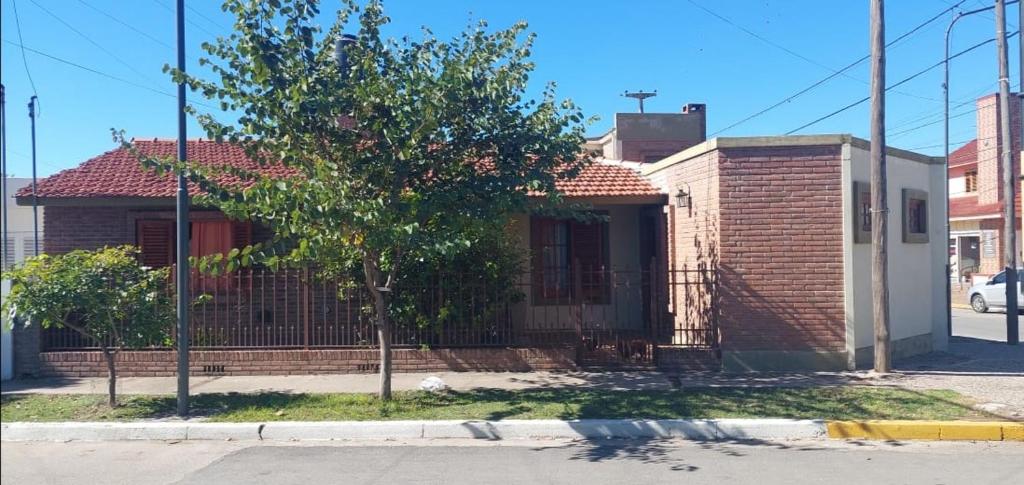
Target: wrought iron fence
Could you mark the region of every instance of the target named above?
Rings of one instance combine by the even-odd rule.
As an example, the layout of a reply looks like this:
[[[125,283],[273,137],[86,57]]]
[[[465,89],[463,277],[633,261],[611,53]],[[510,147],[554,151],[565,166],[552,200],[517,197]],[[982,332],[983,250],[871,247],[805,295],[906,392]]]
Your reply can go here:
[[[583,352],[614,348],[622,355],[650,354],[640,347],[658,343],[710,348],[717,340],[713,308],[715,280],[708,272],[631,270],[584,268],[576,263],[567,278],[543,278],[534,273],[522,273],[510,284],[497,285],[475,274],[443,274],[394,288],[388,303],[394,323],[390,342],[396,347],[431,348],[507,346],[576,346]],[[193,296],[200,296],[191,311],[190,346],[197,349],[311,348],[364,348],[377,346],[378,338],[372,315],[372,300],[362,285],[346,280],[320,277],[310,269],[246,269],[215,277],[194,275],[191,282]],[[43,331],[44,350],[90,349],[96,346],[68,328]]]

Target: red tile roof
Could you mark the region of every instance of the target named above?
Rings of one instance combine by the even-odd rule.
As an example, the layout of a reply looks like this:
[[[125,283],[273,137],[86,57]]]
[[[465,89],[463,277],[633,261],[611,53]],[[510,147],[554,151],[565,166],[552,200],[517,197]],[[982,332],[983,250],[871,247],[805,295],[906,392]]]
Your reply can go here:
[[[950,198],[949,218],[967,218],[996,215],[1000,218],[1003,213],[1004,209],[1002,200],[994,203],[979,204],[977,195],[969,195]],[[1020,217],[1021,211],[1021,193],[1018,191],[1015,198],[1018,217]]]
[[[86,161],[77,167],[65,170],[39,181],[37,191],[38,197],[63,198],[173,197],[176,193],[176,180],[172,174],[158,175],[152,171],[144,168],[135,156],[127,150],[119,147]],[[189,159],[210,166],[230,166],[252,170],[258,170],[271,175],[285,176],[294,172],[282,166],[262,167],[247,157],[243,149],[236,145],[205,140],[188,140],[187,147]],[[133,143],[140,153],[147,156],[175,158],[177,145],[175,140],[154,139],[142,140],[135,139]],[[18,196],[31,196],[31,188],[25,188],[18,192]],[[194,193],[199,189],[190,183],[190,193]]]
[[[977,162],[977,139],[974,139],[949,154],[949,165],[954,166],[968,164]]]
[[[118,148],[86,161],[77,167],[59,172],[40,181],[37,188],[38,197],[62,198],[175,197],[176,182],[172,174],[158,175],[142,167],[139,161],[127,150]],[[558,182],[557,187],[569,197],[648,196],[657,196],[661,193],[634,170],[621,166],[595,162],[573,179]],[[230,166],[262,171],[268,175],[285,177],[294,172],[282,166],[262,167],[248,158],[242,149],[236,145],[205,140],[189,140],[187,145],[189,159],[212,166]],[[151,139],[132,141],[139,151],[147,156],[175,157],[177,144],[175,140]],[[30,196],[31,188],[19,190],[17,196]],[[190,193],[195,193],[197,187],[190,185]]]
[[[658,196],[662,193],[636,171],[627,167],[596,161],[582,170],[576,178],[569,180],[557,181],[556,186],[566,197],[596,197],[619,196]]]

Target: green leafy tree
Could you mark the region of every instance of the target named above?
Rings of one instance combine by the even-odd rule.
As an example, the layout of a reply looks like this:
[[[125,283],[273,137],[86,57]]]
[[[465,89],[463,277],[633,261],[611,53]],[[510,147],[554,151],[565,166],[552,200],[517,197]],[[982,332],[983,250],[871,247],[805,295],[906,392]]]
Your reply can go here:
[[[209,55],[199,60],[216,75],[212,80],[173,71],[173,75],[238,117],[228,124],[206,114],[197,117],[210,138],[240,143],[252,158],[264,165],[284,165],[292,175],[274,178],[240,170],[144,159],[143,163],[165,170],[183,170],[206,190],[206,201],[235,218],[258,221],[273,229],[275,243],[231,252],[225,260],[227,269],[261,260],[270,265],[311,261],[325,270],[357,267],[371,296],[381,354],[380,398],[390,398],[392,320],[388,310],[388,294],[402,285],[400,271],[404,261],[435,259],[474,245],[482,227],[531,209],[531,195],[543,194],[549,207],[561,203],[555,181],[572,177],[590,160],[580,153],[584,127],[581,111],[570,101],[557,101],[550,83],[536,100],[527,96],[527,80],[534,66],[529,57],[534,38],[523,22],[492,33],[483,21],[450,41],[440,41],[425,27],[420,40],[382,38],[381,29],[389,22],[379,1],[371,1],[362,8],[353,0],[344,1],[333,26],[323,31],[315,20],[320,2],[312,0],[257,1],[227,0],[223,8],[236,16],[232,35],[203,46]],[[342,44],[343,28],[355,34]]]
[[[4,274],[12,283],[10,294],[4,298],[3,309],[12,323],[19,319],[26,325],[39,325],[43,328],[69,328],[87,338],[100,348],[107,363],[109,406],[116,407],[116,354],[123,349],[169,344],[168,333],[174,322],[174,310],[167,288],[168,273],[166,269],[153,270],[139,265],[136,248],[125,246],[94,251],[77,250],[58,256],[42,255],[33,258]]]

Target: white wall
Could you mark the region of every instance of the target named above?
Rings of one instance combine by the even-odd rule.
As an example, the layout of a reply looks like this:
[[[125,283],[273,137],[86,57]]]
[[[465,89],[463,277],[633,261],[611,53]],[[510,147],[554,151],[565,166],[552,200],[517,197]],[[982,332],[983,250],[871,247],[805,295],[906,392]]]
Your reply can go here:
[[[888,155],[887,160],[889,218],[888,223],[888,270],[890,294],[890,334],[893,341],[931,333],[933,349],[945,349],[947,344],[945,286],[946,240],[944,189],[945,166],[941,164],[929,164]],[[870,182],[870,157],[866,149],[848,145],[844,147],[843,173],[844,241],[844,261],[848,351],[872,346],[874,339],[872,305],[871,263],[871,243],[853,244],[853,208],[852,182]],[[904,243],[902,239],[902,191],[905,187],[928,192],[928,243]]]
[[[5,265],[20,263],[25,258],[33,255],[34,249],[33,239],[32,208],[28,206],[17,206],[13,196],[20,188],[31,184],[31,178],[6,178],[6,185],[8,224],[8,247],[11,251],[6,260],[1,262]],[[6,319],[3,324],[2,341],[0,341],[0,362],[2,369],[2,379],[6,380],[11,378],[13,370],[13,357],[11,333],[8,329]],[[10,289],[7,281],[3,281],[0,291],[4,297]],[[43,209],[39,207],[39,220],[40,240],[42,237],[42,231]],[[7,315],[0,315],[5,320]]]

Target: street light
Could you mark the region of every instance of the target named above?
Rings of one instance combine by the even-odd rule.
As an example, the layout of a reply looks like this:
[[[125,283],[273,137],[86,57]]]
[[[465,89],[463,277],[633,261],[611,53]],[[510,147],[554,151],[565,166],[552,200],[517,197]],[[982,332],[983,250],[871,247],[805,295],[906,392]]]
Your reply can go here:
[[[950,115],[949,98],[949,79],[950,43],[952,30],[959,20],[968,16],[995,9],[995,5],[957,13],[951,20],[945,32],[945,44],[943,92],[944,104],[944,139],[946,173],[944,178],[946,211],[946,244],[948,245],[950,234],[949,211],[950,207],[949,186],[949,163],[950,149],[949,126]],[[947,256],[946,267],[946,297],[947,319],[947,336],[952,336],[951,268]],[[1020,0],[1012,0],[1005,3],[1005,5],[1017,4]],[[948,254],[948,247],[946,253]]]

